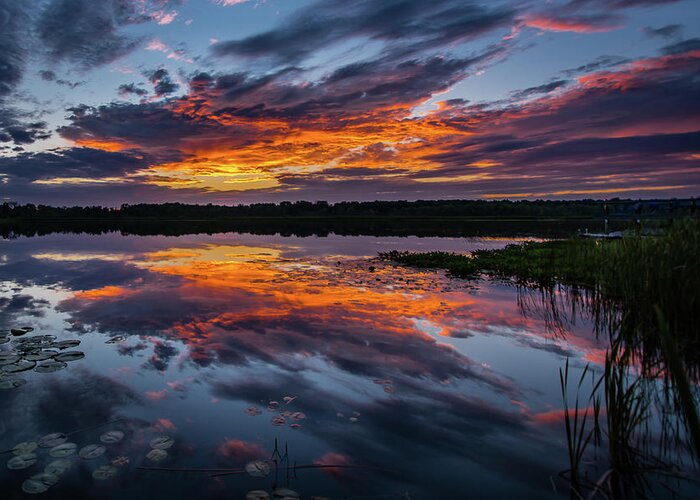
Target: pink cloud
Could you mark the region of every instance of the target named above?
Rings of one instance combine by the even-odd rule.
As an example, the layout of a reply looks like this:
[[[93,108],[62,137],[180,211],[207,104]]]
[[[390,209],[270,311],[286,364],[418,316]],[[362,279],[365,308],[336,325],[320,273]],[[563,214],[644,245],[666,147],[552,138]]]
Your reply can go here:
[[[544,31],[585,33],[592,33],[605,32],[621,28],[618,24],[613,24],[608,20],[591,19],[580,17],[559,17],[540,14],[527,17],[524,21],[524,25]]]

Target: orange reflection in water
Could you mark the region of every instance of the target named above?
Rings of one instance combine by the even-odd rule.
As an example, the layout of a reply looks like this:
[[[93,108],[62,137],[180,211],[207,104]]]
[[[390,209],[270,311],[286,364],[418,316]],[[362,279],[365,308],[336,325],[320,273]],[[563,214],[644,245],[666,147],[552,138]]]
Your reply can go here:
[[[178,304],[159,321],[162,336],[188,344],[190,361],[203,365],[215,362],[243,364],[255,359],[282,365],[318,356],[331,363],[362,375],[377,376],[392,372],[446,381],[452,378],[476,377],[507,390],[509,383],[470,359],[458,348],[460,339],[478,335],[509,335],[525,346],[543,349],[551,339],[539,319],[523,316],[517,306],[512,290],[495,287],[475,291],[472,285],[432,271],[419,271],[376,262],[330,258],[307,260],[286,257],[285,252],[294,248],[208,244],[187,248],[174,247],[129,257],[129,263],[147,272],[155,278],[123,287],[110,286],[75,293],[65,304],[68,309],[97,318],[103,330],[119,329],[127,316],[130,324],[155,324],[152,320],[161,308],[172,303]],[[595,353],[595,341],[586,337],[572,337],[566,348]],[[165,288],[157,279],[167,279],[169,284]]]

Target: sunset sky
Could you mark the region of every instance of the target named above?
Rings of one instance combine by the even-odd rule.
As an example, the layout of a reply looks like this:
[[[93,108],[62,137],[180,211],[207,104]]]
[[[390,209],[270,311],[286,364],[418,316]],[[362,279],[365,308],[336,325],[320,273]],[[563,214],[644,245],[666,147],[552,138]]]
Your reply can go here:
[[[175,201],[194,203],[242,203],[291,200],[372,200],[377,199],[686,197],[700,194],[700,2],[696,0],[491,0],[0,0],[0,198],[9,201],[72,205]]]

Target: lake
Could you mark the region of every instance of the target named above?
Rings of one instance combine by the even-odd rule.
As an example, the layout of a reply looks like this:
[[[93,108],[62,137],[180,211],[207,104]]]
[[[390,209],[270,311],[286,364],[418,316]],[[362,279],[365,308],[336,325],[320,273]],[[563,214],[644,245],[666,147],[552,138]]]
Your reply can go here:
[[[526,238],[511,235],[463,237],[329,235],[307,237],[227,232],[173,236],[107,234],[51,234],[0,240],[0,329],[9,331],[0,338],[0,362],[5,373],[0,378],[0,461],[14,460],[12,468],[0,467],[2,498],[24,498],[23,489],[51,498],[246,498],[247,492],[289,488],[306,498],[558,498],[570,496],[567,484],[558,474],[569,466],[559,373],[569,359],[569,378],[577,382],[586,364],[595,372],[601,371],[608,341],[594,332],[594,320],[582,309],[550,306],[552,297],[496,280],[464,281],[433,270],[415,270],[376,260],[378,251],[398,250],[467,252],[479,248],[499,248]],[[569,383],[567,397],[576,398],[577,383]],[[566,289],[554,298],[565,303]],[[27,481],[48,468],[49,474]]]

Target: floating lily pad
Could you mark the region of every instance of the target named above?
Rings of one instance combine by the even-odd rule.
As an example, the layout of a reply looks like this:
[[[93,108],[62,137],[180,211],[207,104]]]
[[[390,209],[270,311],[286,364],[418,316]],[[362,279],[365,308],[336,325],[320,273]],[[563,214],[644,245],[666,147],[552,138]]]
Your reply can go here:
[[[245,471],[252,477],[265,477],[269,475],[271,470],[269,463],[261,460],[258,460],[247,463],[245,467]]]
[[[11,329],[11,331],[10,331],[13,336],[21,336],[27,334],[25,333],[29,333],[25,330],[19,329]]]
[[[65,457],[70,456],[76,453],[77,449],[77,445],[74,443],[67,442],[58,445],[54,447],[49,450],[49,456],[56,458],[61,458]]]
[[[273,491],[273,500],[300,500],[300,495],[296,491],[286,488],[278,488]]]
[[[21,360],[19,362],[2,366],[2,371],[6,373],[17,373],[30,370],[37,366],[35,361],[29,361]]]
[[[33,453],[29,453],[27,454],[17,455],[11,458],[7,463],[8,469],[16,470],[25,469],[33,465],[37,460],[37,455]]]
[[[20,328],[26,332],[30,332],[34,330],[34,328],[30,326],[25,326]]]
[[[113,344],[123,342],[126,340],[126,337],[122,335],[118,335],[112,337],[105,342],[107,344]]]
[[[59,478],[57,475],[51,473],[43,472],[44,473],[39,473],[32,476],[23,482],[22,489],[25,493],[32,494],[36,494],[46,492],[49,488],[53,486],[58,482]]]
[[[150,446],[155,449],[159,449],[164,450],[169,448],[173,446],[174,440],[172,437],[163,435],[155,438],[150,441]]]
[[[1,353],[0,354],[0,365],[7,365],[15,363],[21,359],[21,356],[20,356],[13,352],[3,352]]]
[[[69,459],[61,458],[63,459],[58,459],[51,462],[45,467],[45,472],[59,476],[61,475],[72,467],[72,463]]]
[[[51,433],[44,436],[40,439],[38,443],[39,447],[46,448],[53,448],[67,441],[67,437],[65,434],[56,432],[58,433]]]
[[[253,406],[246,408],[245,412],[247,415],[254,416],[260,415],[262,413],[260,409],[254,406]]]
[[[164,460],[167,456],[168,455],[167,451],[166,451],[162,449],[153,449],[149,451],[149,452],[146,456],[146,458],[154,462],[158,462]]]
[[[21,386],[25,384],[26,380],[19,378],[0,377],[0,389],[13,389]]]
[[[67,351],[59,354],[54,357],[55,360],[61,362],[66,362],[75,361],[81,359],[85,357],[85,353],[78,351]]]
[[[100,441],[104,443],[116,443],[122,440],[125,434],[121,431],[116,430],[112,430],[105,433],[100,436]]]
[[[105,480],[109,479],[113,477],[118,473],[118,469],[110,465],[103,465],[94,470],[92,474],[92,477],[97,480]]]
[[[127,465],[129,462],[129,458],[125,456],[118,456],[113,459],[110,461],[111,465],[112,465],[116,467],[121,467]]]
[[[269,494],[265,491],[261,490],[254,490],[247,493],[245,498],[247,499],[245,500],[269,500],[270,498]]]
[[[52,360],[54,361],[48,361],[38,364],[34,370],[38,373],[49,373],[58,371],[63,369],[67,367],[67,363],[60,361]]]
[[[79,457],[87,460],[94,459],[99,457],[105,453],[106,449],[103,445],[94,444],[90,444],[80,449],[78,453]]]
[[[59,349],[61,350],[69,348],[77,347],[82,342],[79,340],[75,339],[73,340],[65,340],[53,342],[52,343],[50,347]]]
[[[57,351],[49,350],[36,350],[24,354],[24,359],[28,361],[44,361],[51,358],[57,354]]]
[[[36,442],[20,442],[13,447],[12,452],[15,455],[23,455],[32,453],[36,450],[38,446]]]

